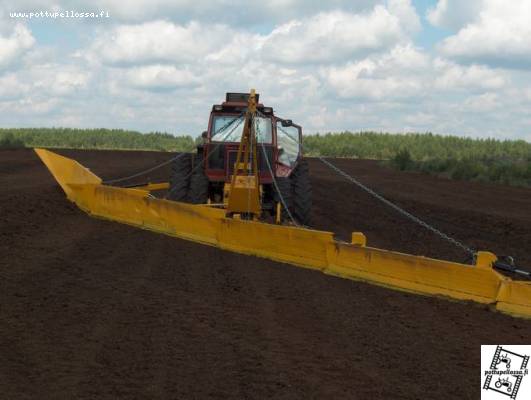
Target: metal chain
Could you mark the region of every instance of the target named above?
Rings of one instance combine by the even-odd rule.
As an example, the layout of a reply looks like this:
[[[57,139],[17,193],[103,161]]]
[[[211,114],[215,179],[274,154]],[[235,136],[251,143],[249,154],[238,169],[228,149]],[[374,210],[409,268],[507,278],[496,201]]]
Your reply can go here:
[[[371,195],[392,208],[407,218],[420,225],[447,241],[468,253],[474,257],[476,253],[476,251],[441,231],[417,217],[398,206],[385,198],[343,171],[319,155],[318,159],[344,177],[352,183],[353,183]],[[277,125],[277,129],[279,129],[292,140],[296,141],[291,135],[290,133],[285,130],[280,126]],[[302,142],[300,145],[302,152]]]
[[[317,158],[329,167],[345,178],[377,199],[381,201],[410,220],[422,226],[443,239],[460,248],[474,257],[476,253],[476,251],[453,238],[417,217],[388,200],[342,170],[319,155]]]
[[[153,171],[161,168],[167,165],[183,156],[186,152],[184,152],[177,155],[162,163],[148,169],[144,170],[132,175],[120,178],[109,180],[103,181],[103,184],[112,184],[120,182],[129,180],[146,174]],[[214,133],[213,135],[219,134],[225,130],[236,121],[241,119],[243,112],[238,116],[231,120]],[[233,129],[230,133],[231,133],[235,130]]]
[[[103,181],[103,184],[112,184],[120,182],[129,180],[146,174],[153,171],[161,168],[169,164],[183,156],[183,155],[187,153],[180,153],[175,156],[164,162],[148,169],[144,170],[132,175],[120,178],[109,180]]]
[[[260,143],[264,157],[266,161],[266,164],[271,175],[274,187],[278,194],[282,205],[286,211],[291,221],[295,226],[299,227],[299,225],[294,218],[286,204],[286,203],[279,188],[273,171],[267,155],[263,141],[260,141],[260,129],[257,123],[257,129],[258,143]]]

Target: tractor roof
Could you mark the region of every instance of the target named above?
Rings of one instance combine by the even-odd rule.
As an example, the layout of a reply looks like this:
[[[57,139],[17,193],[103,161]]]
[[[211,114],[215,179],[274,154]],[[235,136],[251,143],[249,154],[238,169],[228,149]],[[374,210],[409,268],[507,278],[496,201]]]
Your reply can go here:
[[[245,93],[227,92],[225,101],[220,105],[214,105],[211,111],[239,111],[243,110],[247,107],[249,98],[249,93]],[[259,109],[265,114],[272,114],[274,110],[270,107],[266,107],[261,103],[258,102],[260,94],[256,93],[257,107]]]
[[[225,102],[230,102],[230,103],[234,102],[241,103],[248,103],[249,97],[249,93],[243,93],[230,92],[226,93],[226,98]],[[259,100],[259,94],[257,93],[255,95],[256,101],[258,104]]]

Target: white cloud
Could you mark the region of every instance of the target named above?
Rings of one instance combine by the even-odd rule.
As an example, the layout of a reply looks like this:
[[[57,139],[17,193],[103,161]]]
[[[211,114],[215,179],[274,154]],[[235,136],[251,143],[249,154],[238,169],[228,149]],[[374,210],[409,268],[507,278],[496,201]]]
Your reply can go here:
[[[73,71],[66,70],[61,66],[59,71],[54,75],[52,79],[48,77],[43,80],[41,84],[48,86],[49,84],[49,90],[55,95],[62,96],[69,95],[78,91],[86,88],[89,80],[89,74],[79,71],[71,70]]]
[[[434,87],[440,89],[463,89],[467,90],[472,89],[500,89],[507,85],[508,79],[506,72],[491,69],[485,66],[478,65],[464,66],[439,58],[436,58],[434,62],[435,78],[434,83]]]
[[[343,98],[362,98],[372,100],[387,100],[413,96],[422,93],[422,82],[415,77],[408,77],[403,76],[382,74],[377,64],[369,58],[360,62],[347,65],[343,67],[333,67],[325,71],[324,75],[327,82],[337,95]]]
[[[90,4],[85,0],[4,0],[0,6],[0,16],[2,10],[28,12],[52,10],[100,11],[108,11],[111,23],[136,23],[160,19],[169,20],[182,24],[193,20],[217,24],[240,25],[245,24],[246,28],[259,28],[288,21],[295,18],[300,19],[317,13],[338,10],[349,12],[362,12],[370,9],[377,4],[384,3],[386,0],[329,0],[325,1],[307,0],[275,0],[250,2],[246,0],[211,0],[207,1],[187,0],[130,0],[125,4],[123,0],[93,0]],[[397,0],[408,4],[411,0]]]
[[[29,65],[18,72],[19,79],[31,87],[36,94],[41,94],[47,97],[51,96],[64,97],[79,93],[79,91],[86,89],[90,78],[90,73],[82,70],[79,66],[64,64],[50,63],[45,64]]]
[[[494,93],[482,93],[484,94],[469,97],[464,101],[463,105],[466,111],[474,112],[478,112],[482,113],[492,111],[499,106],[498,100],[499,96]]]
[[[327,63],[345,60],[374,51],[388,48],[401,41],[405,40],[407,36],[399,18],[384,7],[379,5],[374,8],[370,13],[362,14],[354,14],[338,11],[318,14],[306,20],[295,20],[279,26],[266,37],[263,46],[263,57],[269,61],[284,63]],[[404,12],[404,8],[398,7],[398,2],[392,2],[400,12]]]
[[[381,66],[391,70],[398,68],[406,70],[422,70],[429,66],[430,60],[429,56],[426,53],[419,49],[414,47],[410,42],[406,44],[396,46],[389,51],[389,53],[383,55],[379,62]]]
[[[207,55],[220,49],[234,32],[227,27],[222,25],[204,26],[196,22],[191,22],[183,26],[166,21],[154,21],[135,25],[123,25],[113,28],[110,32],[101,31],[92,48],[91,57],[110,63],[123,64],[127,63],[132,64],[138,63],[171,61],[178,62],[194,62]]]
[[[343,66],[326,68],[322,70],[323,78],[336,94],[343,98],[363,98],[373,100],[396,99],[422,95],[422,87],[426,84],[422,78],[429,63],[429,57],[409,44],[396,46],[387,53],[376,57],[370,57],[357,62],[347,64]]]
[[[20,120],[21,115],[27,117],[28,114],[31,114],[33,119],[49,113],[58,107],[60,100],[56,98],[45,98],[28,96],[20,99],[0,102],[0,112],[7,114],[10,118],[14,117],[16,120]],[[32,126],[34,121],[33,120],[23,126]]]
[[[29,63],[21,66],[16,72],[10,72],[0,76],[0,114],[7,125],[9,120],[24,121],[24,126],[31,126],[41,117],[60,114],[67,104],[82,101],[87,94],[86,90],[90,81],[90,74],[74,65],[52,63],[38,64]],[[53,125],[58,126],[51,120],[46,120]],[[19,118],[23,115],[24,119]]]
[[[478,20],[464,27],[456,34],[445,39],[440,46],[441,53],[448,57],[452,57],[461,61],[478,63],[515,68],[528,68],[531,64],[531,25],[530,21],[531,11],[531,2],[527,0],[513,0],[509,2],[502,0],[485,0],[481,11]]]
[[[426,127],[432,126],[437,123],[438,116],[436,114],[425,112],[417,112],[413,114],[409,114],[404,117],[404,121],[411,127],[425,126]],[[408,131],[414,131],[417,129],[413,128],[414,129],[405,129]]]
[[[371,8],[380,1],[376,0],[358,0],[354,2],[350,0],[329,0],[325,2],[319,1],[297,0],[275,0],[250,2],[246,0],[212,0],[208,1],[186,0],[130,0],[125,6],[123,0],[95,0],[93,6],[99,9],[108,10],[111,16],[121,22],[135,22],[158,19],[169,19],[180,23],[192,20],[226,24],[245,24],[249,27],[265,24],[284,22],[291,19],[304,17],[322,11],[329,11],[339,9],[352,12],[357,12]],[[86,8],[86,2],[79,0],[63,0],[58,2],[63,9]]]
[[[235,64],[243,62],[251,56],[260,57],[266,61],[288,64],[311,63],[329,63],[349,59],[355,56],[392,47],[397,43],[406,41],[409,32],[417,30],[420,26],[417,15],[409,0],[389,0],[388,7],[377,5],[370,11],[362,14],[342,11],[323,12],[306,19],[301,18],[292,20],[276,27],[268,34],[258,34],[237,30],[227,25],[194,21],[182,24],[161,20],[132,25],[119,25],[109,30],[101,30],[92,47],[89,58],[112,64],[163,63],[196,63],[202,59],[228,64]]]
[[[485,0],[468,0],[464,1],[460,0],[438,0],[437,4],[433,7],[428,9],[427,18],[432,25],[443,28],[458,30],[472,22],[474,22],[478,18],[484,4]]]
[[[420,30],[421,26],[420,20],[415,8],[411,3],[411,0],[387,0],[387,7],[390,13],[394,15],[398,18],[403,29],[409,32],[416,32]]]
[[[13,32],[9,36],[5,37],[0,36],[0,68],[7,66],[13,62],[27,50],[33,46],[35,42],[35,40],[30,31],[27,27],[20,23],[15,25]]]
[[[340,66],[321,69],[321,75],[331,98],[337,97],[347,100],[363,101],[401,104],[407,109],[413,104],[420,102],[439,101],[450,95],[457,96],[476,95],[485,91],[490,91],[488,99],[498,96],[496,92],[501,92],[509,87],[510,80],[504,72],[483,66],[462,66],[440,58],[433,59],[421,51],[410,46],[397,46],[385,54]],[[479,98],[472,107],[471,99],[466,105],[468,110],[480,111],[479,101],[485,102],[487,98]],[[431,110],[420,111],[416,109],[413,115],[434,115]],[[416,108],[422,108],[418,103]]]
[[[189,70],[183,69],[180,70],[170,65],[149,65],[151,66],[136,67],[125,71],[125,76],[129,84],[134,87],[139,88],[153,90],[171,90],[177,88],[189,88],[198,85],[198,80]]]
[[[30,85],[20,81],[16,73],[10,73],[0,77],[0,99],[2,100],[19,98],[27,94],[29,90]]]

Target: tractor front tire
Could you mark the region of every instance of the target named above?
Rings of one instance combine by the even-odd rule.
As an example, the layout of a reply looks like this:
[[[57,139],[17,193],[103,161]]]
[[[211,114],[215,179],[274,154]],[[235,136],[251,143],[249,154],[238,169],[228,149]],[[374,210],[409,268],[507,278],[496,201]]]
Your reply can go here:
[[[194,158],[194,163],[193,170],[190,182],[190,186],[188,194],[188,199],[189,203],[196,204],[206,204],[208,200],[209,196],[209,183],[208,178],[204,172],[203,157],[202,153],[197,153]]]
[[[188,191],[190,183],[190,174],[192,170],[192,154],[188,153],[183,153],[176,158],[172,163],[171,168],[170,186],[168,196],[170,200],[181,202],[186,202],[188,197]]]

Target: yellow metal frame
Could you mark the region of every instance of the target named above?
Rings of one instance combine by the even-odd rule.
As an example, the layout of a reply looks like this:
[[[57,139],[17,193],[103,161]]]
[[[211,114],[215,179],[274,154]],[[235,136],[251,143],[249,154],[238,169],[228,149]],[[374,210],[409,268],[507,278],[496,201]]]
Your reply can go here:
[[[229,214],[235,214],[250,213],[257,219],[261,213],[259,179],[258,170],[256,137],[253,124],[253,119],[256,114],[256,96],[255,89],[251,89],[248,102],[248,108],[245,115],[244,125],[231,180],[230,187],[228,191],[227,210]]]
[[[145,185],[139,186],[135,186],[134,189],[139,189],[143,190],[152,191],[162,190],[169,189],[169,182],[160,182],[156,183],[149,183]]]
[[[244,254],[253,255],[317,270],[345,278],[365,281],[400,290],[433,296],[445,296],[460,300],[468,300],[491,305],[494,309],[517,316],[531,318],[531,282],[514,281],[493,270],[492,265],[496,258],[494,254],[487,252],[479,252],[475,266],[467,265],[368,247],[365,236],[358,232],[353,232],[351,244],[335,240],[331,232],[319,231],[296,227],[270,224],[255,221],[227,218],[224,210],[204,205],[194,205],[153,198],[149,194],[149,190],[120,188],[103,185],[100,178],[75,161],[43,149],[34,149],[65,192],[67,197],[90,215],[115,221]]]

